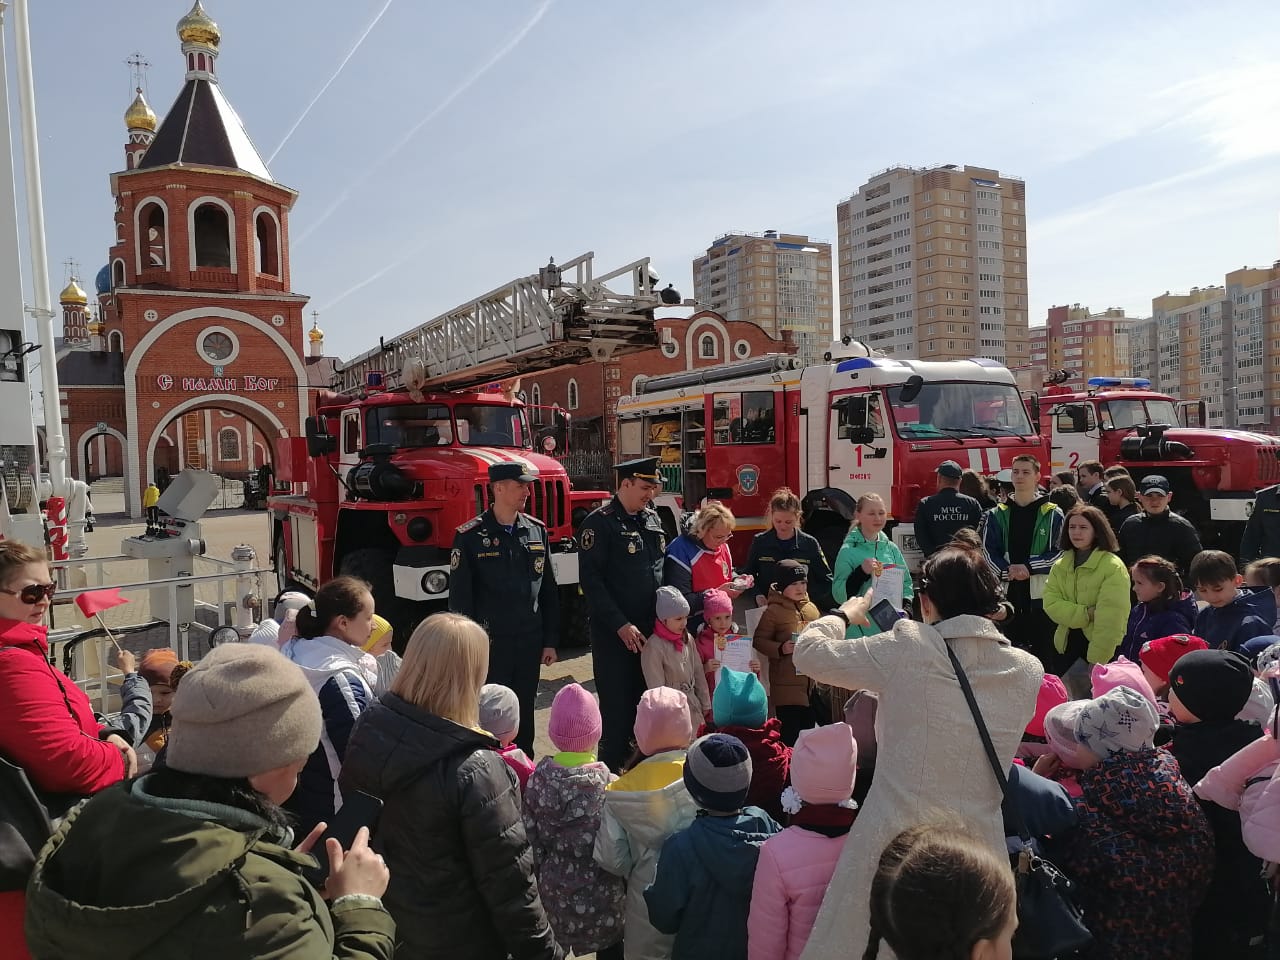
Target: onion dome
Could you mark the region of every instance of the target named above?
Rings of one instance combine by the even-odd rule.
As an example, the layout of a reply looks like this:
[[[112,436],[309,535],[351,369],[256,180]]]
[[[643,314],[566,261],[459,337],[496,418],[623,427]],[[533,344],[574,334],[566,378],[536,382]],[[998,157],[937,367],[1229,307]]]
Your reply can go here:
[[[317,343],[323,341],[324,335],[323,331],[317,326],[313,326],[308,333],[308,338],[311,343]]]
[[[216,23],[205,12],[200,0],[196,0],[192,10],[177,23],[177,35],[184,44],[193,44],[216,48],[220,42],[220,31]]]
[[[143,130],[154,133],[157,128],[158,118],[143,96],[141,88],[137,88],[134,100],[124,115],[126,125],[129,130]]]
[[[87,305],[88,301],[86,293],[79,285],[75,278],[72,278],[68,284],[61,292],[59,298],[59,302],[64,305],[73,304],[82,306]]]

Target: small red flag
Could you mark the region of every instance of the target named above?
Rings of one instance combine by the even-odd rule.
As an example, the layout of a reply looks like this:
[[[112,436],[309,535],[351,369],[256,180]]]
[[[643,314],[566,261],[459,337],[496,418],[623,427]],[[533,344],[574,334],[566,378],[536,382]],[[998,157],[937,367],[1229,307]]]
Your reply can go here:
[[[107,588],[83,593],[75,597],[75,603],[86,617],[91,617],[104,611],[129,602],[127,598],[120,597],[120,588]]]

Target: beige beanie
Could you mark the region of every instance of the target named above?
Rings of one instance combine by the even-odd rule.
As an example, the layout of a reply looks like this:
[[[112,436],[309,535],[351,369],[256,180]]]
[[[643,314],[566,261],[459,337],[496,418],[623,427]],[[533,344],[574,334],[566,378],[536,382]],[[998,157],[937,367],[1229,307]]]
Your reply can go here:
[[[252,776],[308,758],[318,745],[323,725],[318,699],[300,668],[275,650],[262,645],[234,643],[216,647],[184,676],[171,706],[172,722],[164,764],[178,771],[231,779]]]

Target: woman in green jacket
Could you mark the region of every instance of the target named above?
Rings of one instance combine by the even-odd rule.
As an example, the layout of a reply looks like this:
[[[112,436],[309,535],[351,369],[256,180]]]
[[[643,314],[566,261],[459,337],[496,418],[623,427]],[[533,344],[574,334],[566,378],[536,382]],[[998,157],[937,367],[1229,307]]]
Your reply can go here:
[[[283,960],[392,960],[396,926],[380,902],[390,877],[383,860],[368,848],[368,830],[362,827],[348,852],[328,839],[327,905],[302,871],[316,863],[307,850],[319,835],[319,827],[297,847],[280,804],[292,793],[300,770],[320,740],[320,706],[301,670],[274,650],[260,645],[233,644],[217,647],[185,675],[170,710],[173,718],[163,767],[143,777],[108,788],[72,811],[62,822],[39,856],[28,890],[25,932],[34,960],[82,960],[273,957]]]
[[[1075,699],[1090,696],[1090,673],[1092,665],[1111,661],[1125,634],[1130,607],[1130,580],[1128,571],[1119,556],[1117,540],[1102,511],[1095,507],[1082,504],[1072,509],[1067,516],[1060,544],[1063,553],[1050,569],[1043,599],[1045,613],[1058,625],[1053,642],[1057,656],[1056,670]]]
[[[899,608],[903,608],[914,595],[911,577],[901,551],[883,531],[888,519],[887,510],[883,500],[877,493],[863,494],[857,501],[853,524],[838,553],[833,576],[832,593],[837,604],[843,603],[851,597],[863,594],[873,587],[886,568],[896,568],[901,571],[903,582],[903,597]],[[883,631],[872,622],[869,626],[851,625],[846,632],[848,638],[874,635]]]

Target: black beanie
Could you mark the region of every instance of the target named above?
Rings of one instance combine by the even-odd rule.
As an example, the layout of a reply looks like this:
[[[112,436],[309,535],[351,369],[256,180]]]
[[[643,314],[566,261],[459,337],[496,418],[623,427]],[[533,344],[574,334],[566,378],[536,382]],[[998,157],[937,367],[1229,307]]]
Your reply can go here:
[[[1246,659],[1235,652],[1209,649],[1190,652],[1177,660],[1169,675],[1170,689],[1192,715],[1204,722],[1228,721],[1236,717],[1245,706],[1252,692],[1253,674]]]

